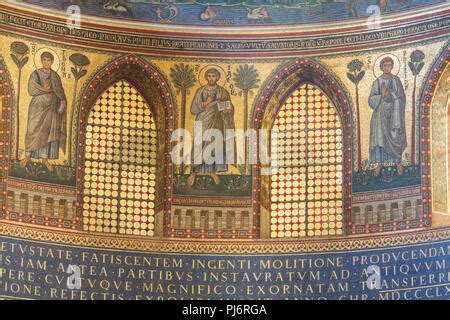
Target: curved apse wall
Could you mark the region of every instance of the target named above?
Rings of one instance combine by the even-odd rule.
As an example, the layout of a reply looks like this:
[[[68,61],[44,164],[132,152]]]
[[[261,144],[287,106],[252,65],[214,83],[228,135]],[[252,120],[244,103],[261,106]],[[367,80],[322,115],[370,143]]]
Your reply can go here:
[[[448,150],[449,114],[448,101],[448,4],[438,1],[382,1],[381,7],[374,3],[311,3],[307,6],[292,2],[294,9],[273,2],[258,1],[226,6],[222,1],[206,4],[188,1],[176,4],[123,2],[111,9],[108,2],[83,2],[25,1],[15,4],[0,2],[1,173],[0,178],[0,295],[5,298],[62,299],[88,299],[203,298],[294,299],[442,299],[448,294],[449,195]],[[107,283],[116,280],[129,281],[132,289],[107,290],[87,279],[95,277]],[[81,271],[81,283],[74,288],[55,284],[55,276],[70,277]],[[32,283],[14,278],[12,269],[40,275],[41,281]],[[373,270],[383,271],[374,288],[365,281]],[[179,280],[148,270],[183,271]],[[103,269],[101,276],[88,273],[86,265]],[[378,13],[367,18],[367,5],[376,5]],[[401,267],[406,272],[391,274],[384,270]],[[291,268],[310,276],[292,277]],[[282,15],[292,9],[299,14]]]

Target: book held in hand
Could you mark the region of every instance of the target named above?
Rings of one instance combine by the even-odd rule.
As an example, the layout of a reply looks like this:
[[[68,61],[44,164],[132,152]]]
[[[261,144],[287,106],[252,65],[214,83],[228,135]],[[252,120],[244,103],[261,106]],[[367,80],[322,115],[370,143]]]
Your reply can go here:
[[[218,100],[217,105],[218,110],[222,112],[222,111],[229,110],[231,111],[233,109],[232,106],[231,101],[219,101]]]

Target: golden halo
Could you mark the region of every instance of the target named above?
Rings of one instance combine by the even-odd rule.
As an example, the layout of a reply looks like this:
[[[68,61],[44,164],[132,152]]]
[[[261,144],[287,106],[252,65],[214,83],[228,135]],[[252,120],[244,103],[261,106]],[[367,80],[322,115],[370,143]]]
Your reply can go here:
[[[400,61],[398,57],[396,55],[392,54],[384,54],[386,55],[382,55],[376,59],[376,60],[373,67],[373,72],[375,77],[378,78],[383,74],[383,72],[380,68],[380,63],[383,58],[389,57],[393,59],[394,63],[393,69],[392,69],[391,73],[394,75],[398,75],[398,74],[400,70]]]
[[[208,69],[213,68],[217,69],[218,70],[220,74],[220,78],[218,82],[218,85],[223,86],[225,85],[226,79],[226,74],[222,67],[221,67],[217,65],[208,65],[203,68],[200,71],[198,75],[198,80],[201,86],[203,86],[207,84],[205,77],[205,74]]]
[[[52,70],[56,72],[59,70],[60,66],[60,60],[56,52],[51,49],[47,48],[42,48],[38,50],[34,56],[34,62],[36,69],[40,69],[42,68],[42,64],[41,57],[44,52],[48,52],[52,54],[54,57],[54,61],[52,66]]]

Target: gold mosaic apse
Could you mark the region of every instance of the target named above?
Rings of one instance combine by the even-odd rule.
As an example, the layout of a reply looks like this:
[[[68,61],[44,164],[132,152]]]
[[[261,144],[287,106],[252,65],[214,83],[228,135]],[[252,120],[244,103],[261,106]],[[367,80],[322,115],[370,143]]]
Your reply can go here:
[[[341,122],[334,106],[319,88],[311,84],[305,84],[292,93],[280,110],[274,123],[272,135],[277,135],[277,140],[273,139],[272,146],[277,141],[278,168],[271,177],[271,238],[330,236],[343,235],[343,205],[342,174],[343,168],[342,135]]]
[[[132,85],[125,81],[119,81],[106,90],[98,99],[88,119],[86,138],[86,151],[83,216],[83,226],[85,231],[147,236],[154,236],[155,207],[156,164],[157,136],[153,115],[149,107],[142,97]]]

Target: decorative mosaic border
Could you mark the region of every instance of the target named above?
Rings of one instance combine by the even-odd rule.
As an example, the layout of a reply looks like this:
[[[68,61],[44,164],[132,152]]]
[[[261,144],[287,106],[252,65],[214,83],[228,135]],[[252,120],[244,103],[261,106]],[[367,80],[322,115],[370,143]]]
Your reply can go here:
[[[79,228],[78,219],[68,219],[62,218],[23,212],[16,212],[7,210],[3,218],[8,221],[14,221],[28,224],[33,225],[41,225],[47,227],[49,227],[76,230]]]
[[[227,198],[226,197],[222,198],[199,198],[187,196],[179,197],[174,196],[173,201],[173,205],[190,206],[188,205],[197,206],[221,206],[240,207],[247,206],[251,207],[251,199]]]
[[[222,253],[226,254],[291,253],[337,251],[385,247],[443,240],[448,240],[450,236],[450,227],[387,235],[369,236],[356,236],[349,238],[326,238],[319,240],[285,241],[238,240],[234,241],[230,240],[219,242],[203,241],[157,238],[152,239],[144,238],[111,237],[89,234],[72,233],[61,231],[54,231],[0,222],[0,235],[36,240],[48,241],[52,243],[101,248],[153,252],[180,253],[192,253],[199,254],[206,253],[217,254]]]
[[[94,47],[106,50],[153,54],[168,54],[195,57],[246,57],[254,59],[271,56],[294,56],[319,53],[330,54],[340,51],[368,50],[379,47],[397,46],[401,41],[410,43],[432,37],[445,37],[448,32],[448,20],[446,16],[450,10],[443,9],[411,17],[407,16],[391,21],[381,23],[381,27],[376,29],[368,29],[366,24],[358,24],[347,27],[344,31],[340,28],[284,31],[279,29],[251,34],[241,30],[235,33],[215,31],[203,32],[197,28],[193,30],[165,30],[161,28],[137,27],[131,28],[112,23],[100,23],[89,20],[83,21],[84,29],[70,29],[66,23],[67,17],[44,14],[11,6],[7,4],[0,4],[0,22],[1,28],[12,33],[24,34],[44,39],[88,47]]]
[[[254,237],[251,229],[216,229],[206,230],[197,228],[183,229],[176,228],[172,228],[170,233],[172,238],[177,238],[200,239],[206,240],[223,239],[253,239]]]
[[[290,1],[233,1],[213,0],[211,1],[185,1],[171,2],[171,10],[177,10],[177,14],[168,18],[152,14],[138,15],[127,13],[119,16],[122,20],[137,23],[154,23],[164,25],[176,25],[188,28],[197,27],[231,27],[261,27],[321,24],[331,24],[337,21],[344,21],[348,23],[356,19],[369,19],[370,11],[366,13],[366,7],[360,7],[365,1],[352,1],[352,6],[334,7],[334,1],[321,1],[316,3],[304,0]],[[430,11],[441,4],[442,0],[413,1],[409,0],[404,0],[392,3],[381,5],[383,16],[394,19],[403,14],[413,14],[418,10],[426,9]],[[157,9],[167,12],[167,1],[141,1],[140,5],[131,0],[127,4],[127,9],[133,12],[146,11],[150,12]],[[36,11],[51,10],[59,13],[63,12],[58,1],[37,1],[23,0]],[[102,11],[94,7],[82,7],[83,13],[93,17],[105,19],[113,19],[118,17],[106,10]],[[249,18],[249,11],[256,9],[266,9],[266,18]],[[213,10],[219,17],[206,19],[194,12],[203,12],[207,10]],[[322,15],[321,10],[334,10],[333,17]],[[315,9],[316,13],[309,12],[311,7]],[[353,15],[348,14],[349,9],[354,11]],[[288,9],[290,14],[285,14]]]
[[[421,191],[420,186],[409,187],[405,188],[380,191],[376,192],[353,193],[352,200],[353,204],[372,202],[375,202],[407,197],[411,196],[420,195]]]
[[[28,181],[15,178],[10,176],[8,179],[8,186],[31,191],[42,191],[46,193],[50,193],[62,196],[75,197],[76,193],[76,188],[62,185],[51,184],[47,184],[41,183],[37,181]]]

